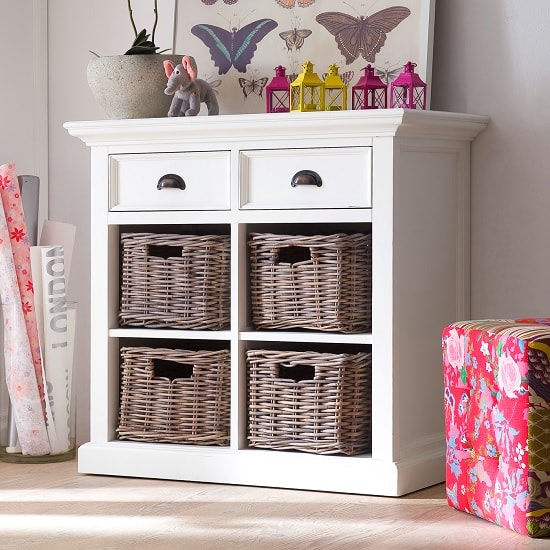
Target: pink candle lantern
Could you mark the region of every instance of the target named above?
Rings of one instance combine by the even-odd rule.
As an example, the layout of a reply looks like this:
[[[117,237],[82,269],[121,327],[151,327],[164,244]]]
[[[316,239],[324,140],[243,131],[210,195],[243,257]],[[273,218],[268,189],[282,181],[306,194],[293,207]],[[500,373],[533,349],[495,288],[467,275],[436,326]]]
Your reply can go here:
[[[374,67],[369,64],[363,69],[364,73],[359,80],[352,88],[352,110],[370,109],[387,108],[387,87],[381,79],[375,75]]]
[[[398,108],[418,109],[422,110],[426,109],[426,84],[421,80],[419,76],[414,70],[416,64],[409,61],[404,67],[404,71],[391,83],[391,93],[390,106]]]
[[[286,68],[280,65],[275,68],[275,75],[266,88],[266,112],[270,113],[289,112],[290,108],[290,84],[286,76]]]

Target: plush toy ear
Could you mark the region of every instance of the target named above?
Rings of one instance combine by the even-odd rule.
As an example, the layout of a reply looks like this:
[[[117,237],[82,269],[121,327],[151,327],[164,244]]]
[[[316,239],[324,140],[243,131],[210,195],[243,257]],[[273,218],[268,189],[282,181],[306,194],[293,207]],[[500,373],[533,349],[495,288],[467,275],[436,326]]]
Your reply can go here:
[[[169,77],[170,77],[174,69],[174,64],[169,60],[165,60],[163,63],[165,71],[166,76]]]
[[[197,76],[197,69],[196,64],[194,61],[194,59],[188,56],[184,56],[182,59],[182,64],[184,68],[188,74],[191,81],[195,80]]]

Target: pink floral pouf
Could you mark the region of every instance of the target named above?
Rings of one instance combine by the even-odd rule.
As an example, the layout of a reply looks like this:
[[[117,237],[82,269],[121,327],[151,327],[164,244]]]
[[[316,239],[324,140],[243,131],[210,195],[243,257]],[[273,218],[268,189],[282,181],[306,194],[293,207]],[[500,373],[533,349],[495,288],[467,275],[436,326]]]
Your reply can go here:
[[[458,322],[445,327],[442,337],[444,372],[444,397],[447,450],[446,465],[446,488],[448,505],[534,538],[550,536],[550,325],[549,319],[523,319],[518,320],[490,320]]]

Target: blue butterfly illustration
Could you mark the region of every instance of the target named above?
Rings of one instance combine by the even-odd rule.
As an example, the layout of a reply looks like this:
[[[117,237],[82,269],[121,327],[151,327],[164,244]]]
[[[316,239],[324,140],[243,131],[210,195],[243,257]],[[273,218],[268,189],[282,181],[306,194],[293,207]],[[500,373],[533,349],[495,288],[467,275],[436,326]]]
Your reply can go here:
[[[270,32],[278,26],[277,22],[271,19],[259,19],[239,29],[234,27],[229,31],[211,24],[197,24],[191,28],[191,32],[201,40],[209,49],[212,59],[220,74],[226,74],[233,65],[238,72],[245,73],[248,65],[251,61],[257,48],[258,43]]]

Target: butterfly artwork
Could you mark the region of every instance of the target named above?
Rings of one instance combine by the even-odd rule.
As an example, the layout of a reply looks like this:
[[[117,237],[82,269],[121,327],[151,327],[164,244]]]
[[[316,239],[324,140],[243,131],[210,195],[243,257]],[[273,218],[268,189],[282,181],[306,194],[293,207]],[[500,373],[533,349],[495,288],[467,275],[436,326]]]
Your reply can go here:
[[[295,81],[299,74],[301,69],[301,64],[300,64],[296,61],[291,61],[288,68],[287,69],[286,73],[286,77],[289,83],[291,84]]]
[[[326,12],[318,14],[316,19],[329,33],[333,35],[340,51],[345,58],[348,65],[352,63],[361,55],[368,62],[374,63],[376,55],[384,45],[387,38],[387,34],[397,27],[401,22],[409,16],[411,12],[407,7],[395,6],[381,10],[369,16],[362,16],[356,17],[340,12]]]
[[[277,4],[285,8],[291,9],[295,7],[296,3],[299,7],[303,7],[303,8],[311,6],[315,1],[316,0],[276,0]]]
[[[340,74],[340,78],[344,84],[348,85],[352,80],[354,76],[355,72],[352,70],[348,71],[346,71]],[[325,80],[328,73],[323,73],[322,76],[322,80]]]
[[[230,31],[214,25],[205,23],[194,25],[190,31],[196,36],[208,47],[212,59],[220,74],[226,74],[233,67],[241,73],[245,73],[255,53],[258,44],[266,35],[277,27],[278,23],[271,19],[260,19],[240,28],[233,27]]]
[[[245,99],[251,94],[253,93],[257,95],[261,98],[263,98],[263,91],[269,80],[267,77],[257,78],[254,74],[249,78],[240,77],[238,81],[241,88]]]
[[[400,74],[403,69],[403,65],[397,65],[399,66],[387,67],[385,68],[374,66],[376,76],[380,77],[380,78],[384,84],[388,85]]]
[[[219,92],[217,88],[221,86],[222,82],[222,80],[214,77],[205,78],[206,81],[214,91],[219,96]]]
[[[218,0],[202,0],[203,4],[210,5],[214,5]],[[232,5],[237,3],[239,1],[237,0],[223,0],[225,4]]]
[[[286,77],[289,83],[291,84],[295,81],[298,76],[299,73],[297,72],[292,72],[294,73],[287,74]]]
[[[297,28],[297,23],[290,29],[279,33],[280,38],[281,38],[285,41],[286,47],[289,52],[293,50],[299,51],[303,45],[306,38],[312,34],[312,30],[306,29],[301,29]]]

